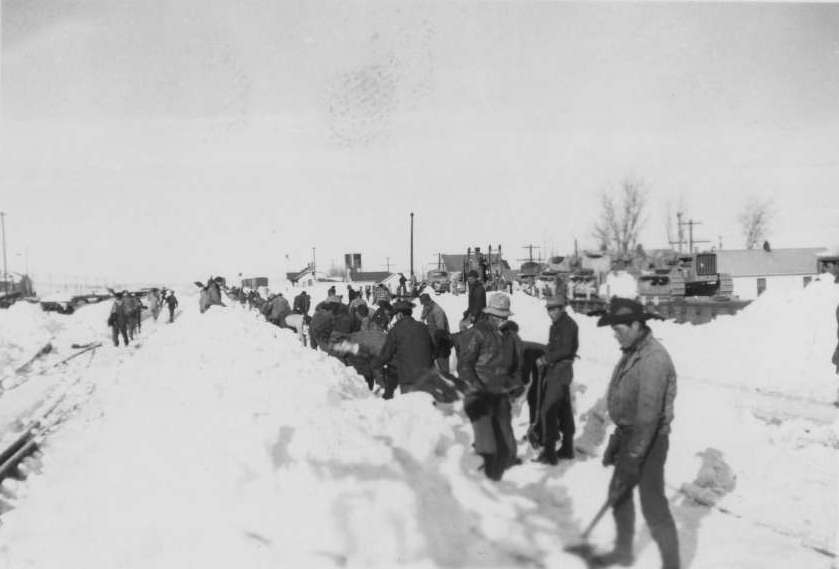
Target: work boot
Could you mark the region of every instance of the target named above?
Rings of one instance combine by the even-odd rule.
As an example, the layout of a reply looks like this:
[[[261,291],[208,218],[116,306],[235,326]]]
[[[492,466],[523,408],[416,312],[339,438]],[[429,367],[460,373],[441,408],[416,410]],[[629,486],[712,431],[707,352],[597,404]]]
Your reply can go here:
[[[630,550],[617,548],[609,552],[603,554],[595,555],[591,558],[591,566],[593,567],[624,566],[631,566],[634,562],[634,556]]]
[[[559,460],[557,452],[545,449],[536,457],[535,462],[551,465],[557,465]]]
[[[574,459],[575,457],[573,442],[569,442],[567,445],[564,440],[556,454],[559,459]]]

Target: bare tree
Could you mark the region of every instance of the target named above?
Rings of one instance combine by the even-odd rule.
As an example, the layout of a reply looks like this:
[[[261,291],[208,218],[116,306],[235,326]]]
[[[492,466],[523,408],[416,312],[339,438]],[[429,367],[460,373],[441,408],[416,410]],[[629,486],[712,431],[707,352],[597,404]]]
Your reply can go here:
[[[762,199],[751,195],[747,200],[737,219],[741,227],[745,242],[746,249],[752,249],[763,242],[768,235],[770,222],[773,216],[773,202],[770,198]]]
[[[641,181],[626,179],[621,184],[620,197],[617,201],[614,196],[604,192],[601,197],[601,210],[599,220],[594,227],[594,235],[601,250],[614,250],[622,256],[628,256],[636,247],[640,232],[646,220],[644,216],[647,202],[646,192]]]

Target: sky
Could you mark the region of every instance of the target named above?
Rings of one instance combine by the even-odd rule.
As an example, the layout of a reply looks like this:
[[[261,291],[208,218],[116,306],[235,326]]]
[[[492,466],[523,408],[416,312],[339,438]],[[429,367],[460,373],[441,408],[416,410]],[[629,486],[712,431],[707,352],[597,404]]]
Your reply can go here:
[[[768,237],[774,248],[839,245],[839,6],[798,4],[415,2],[235,2],[87,0],[2,0],[2,156],[0,164],[0,210],[5,211],[9,269],[61,275],[102,276],[125,281],[191,281],[215,274],[275,275],[304,267],[315,251],[318,266],[340,265],[345,252],[361,252],[364,270],[410,270],[410,212],[414,212],[415,271],[444,254],[500,244],[514,265],[532,242],[544,256],[597,246],[592,234],[602,193],[616,190],[625,179],[641,180],[650,201],[641,240],[647,248],[665,246],[667,219],[679,209],[698,222],[695,236],[729,249],[744,246],[736,215],[751,196],[772,200],[774,213]]]

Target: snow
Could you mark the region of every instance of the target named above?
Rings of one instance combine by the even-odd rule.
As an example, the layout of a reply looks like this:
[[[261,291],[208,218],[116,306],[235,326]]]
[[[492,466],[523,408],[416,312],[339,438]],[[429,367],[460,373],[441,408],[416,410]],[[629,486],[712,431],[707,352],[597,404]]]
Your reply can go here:
[[[4,500],[14,508],[0,516],[0,567],[117,567],[585,567],[579,558],[565,553],[603,502],[611,470],[601,467],[599,458],[609,427],[603,396],[619,350],[609,328],[597,328],[596,319],[579,315],[581,357],[575,367],[578,460],[555,467],[530,462],[534,451],[522,443],[518,450],[525,463],[509,470],[500,484],[486,480],[471,449],[472,433],[459,402],[435,406],[425,393],[411,393],[386,402],[370,394],[362,379],[335,359],[300,345],[295,335],[238,306],[214,307],[199,315],[196,295],[178,295],[183,312],[175,323],[145,321],[139,347],[113,348],[104,323],[110,303],[85,307],[72,316],[30,312],[26,308],[0,312],[0,342],[23,351],[47,338],[65,358],[71,342],[103,341],[94,358],[64,373],[82,386],[72,394],[77,411],[51,435],[26,481],[4,483]],[[799,293],[762,297],[738,315],[700,326],[653,321],[653,330],[672,354],[679,376],[679,392],[667,466],[667,486],[679,530],[684,566],[699,569],[726,567],[828,567],[835,550],[838,434],[832,402],[837,381],[829,362],[836,338],[834,311],[839,298],[839,285],[816,281]],[[524,339],[545,342],[550,321],[541,300],[514,292],[511,307]],[[660,562],[638,511],[635,567],[657,567]],[[435,297],[455,329],[466,305],[466,297],[447,294]],[[615,533],[608,515],[591,535],[595,546],[607,549]],[[527,427],[527,407],[519,401],[514,426],[520,441]],[[310,289],[313,306],[326,297],[327,284]],[[29,382],[0,397],[1,412]],[[290,300],[298,291],[285,288]]]

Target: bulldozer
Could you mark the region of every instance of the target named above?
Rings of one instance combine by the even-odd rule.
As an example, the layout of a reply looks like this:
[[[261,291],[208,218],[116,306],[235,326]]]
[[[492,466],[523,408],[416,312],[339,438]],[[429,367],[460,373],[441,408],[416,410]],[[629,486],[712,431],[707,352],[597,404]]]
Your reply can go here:
[[[648,272],[638,277],[638,295],[645,299],[659,299],[663,300],[693,297],[722,300],[730,300],[733,294],[733,281],[730,275],[718,272],[716,253],[706,252],[689,254],[677,253],[662,260],[658,263],[653,263]]]

